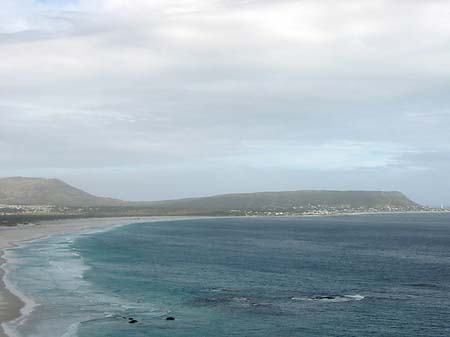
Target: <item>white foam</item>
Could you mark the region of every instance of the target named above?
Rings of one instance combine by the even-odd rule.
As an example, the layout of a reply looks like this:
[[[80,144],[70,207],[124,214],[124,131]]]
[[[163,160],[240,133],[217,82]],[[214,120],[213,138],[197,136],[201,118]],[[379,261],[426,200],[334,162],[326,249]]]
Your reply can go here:
[[[345,297],[350,298],[356,300],[362,300],[366,297],[358,294],[354,294],[356,295],[344,295]]]
[[[6,289],[22,301],[24,304],[20,311],[20,316],[14,320],[6,323],[2,323],[2,327],[7,336],[12,337],[21,337],[16,331],[14,327],[22,325],[27,318],[33,311],[38,305],[30,298],[26,296],[23,292],[19,290],[15,283],[10,280],[11,266],[12,266],[11,262],[14,262],[15,260],[12,256],[10,249],[4,249],[4,257],[7,262],[2,265],[2,269],[4,270],[3,282]]]
[[[36,302],[41,302],[39,297],[44,297],[52,291],[65,291],[72,292],[88,284],[83,279],[83,273],[89,269],[78,254],[75,254],[68,246],[74,240],[67,240],[67,235],[62,236],[48,237],[44,240],[28,242],[17,246],[16,248],[5,250],[5,257],[6,260],[4,282],[6,286],[11,292],[22,300],[25,304],[21,311],[21,316],[10,322],[3,324],[4,332],[11,337],[22,337],[20,331],[20,327],[24,326],[39,306]],[[75,331],[75,324],[79,322],[70,322],[68,331],[69,335],[64,334],[61,336],[76,336]],[[17,284],[12,276],[16,273],[20,273],[21,285]],[[40,258],[36,265],[33,264],[35,256],[33,256],[36,251]],[[25,255],[16,254],[18,250],[26,248],[27,252]],[[33,299],[18,288],[23,288],[27,290],[27,294],[33,295]],[[54,332],[58,331],[55,326]],[[65,329],[61,325],[61,329]]]
[[[19,244],[14,248],[5,250],[4,279],[5,286],[26,304],[21,311],[21,316],[15,320],[2,325],[5,332],[9,337],[23,337],[20,330],[32,331],[32,337],[57,337],[75,337],[81,322],[114,316],[109,312],[105,317],[105,310],[116,308],[121,311],[126,307],[147,313],[156,314],[161,311],[156,308],[149,308],[149,305],[144,303],[140,306],[130,306],[130,303],[119,298],[103,294],[97,290],[93,289],[91,284],[84,279],[84,274],[90,267],[84,263],[83,256],[69,247],[81,236],[106,232],[135,222],[128,221],[103,229],[91,229],[80,232],[65,234],[57,234]],[[20,284],[15,282],[13,274],[20,280]],[[18,289],[26,289],[26,294],[20,290]],[[67,302],[69,311],[65,311]],[[59,306],[64,309],[57,312]],[[51,316],[48,310],[53,310]],[[49,296],[51,302],[47,301]],[[43,310],[38,309],[45,306]]]
[[[358,294],[353,294],[355,295],[338,295],[324,296],[302,297],[292,297],[291,300],[300,301],[312,301],[329,302],[334,303],[339,302],[358,301],[362,300],[366,297]]]
[[[80,322],[76,322],[76,323],[71,324],[67,330],[61,337],[77,337],[78,329],[80,325]]]

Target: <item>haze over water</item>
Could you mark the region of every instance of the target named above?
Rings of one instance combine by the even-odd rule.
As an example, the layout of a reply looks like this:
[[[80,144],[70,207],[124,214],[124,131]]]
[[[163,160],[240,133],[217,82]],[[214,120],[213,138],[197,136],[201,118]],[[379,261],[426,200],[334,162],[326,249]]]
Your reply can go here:
[[[450,332],[448,321],[450,310],[448,295],[450,288],[450,218],[448,214],[394,214],[386,215],[297,218],[236,218],[189,220],[135,224],[99,233],[58,236],[28,244],[8,253],[15,262],[8,278],[40,305],[18,330],[21,337],[76,336],[82,337],[193,336],[448,336]],[[168,316],[174,316],[176,321],[165,321]],[[137,320],[136,324],[127,323],[131,317]]]

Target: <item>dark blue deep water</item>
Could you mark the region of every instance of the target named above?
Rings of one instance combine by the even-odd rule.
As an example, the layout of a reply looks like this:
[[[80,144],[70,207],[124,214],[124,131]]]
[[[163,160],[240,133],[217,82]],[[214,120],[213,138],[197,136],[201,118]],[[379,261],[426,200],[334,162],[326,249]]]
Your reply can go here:
[[[231,218],[152,222],[125,226],[107,232],[71,237],[55,237],[19,248],[14,253],[20,263],[10,276],[24,293],[41,305],[18,330],[21,336],[137,337],[142,336],[259,336],[450,336],[450,214],[394,214],[377,215],[300,218]],[[166,321],[167,316],[174,316],[176,321]],[[136,324],[129,324],[130,317],[137,320]]]

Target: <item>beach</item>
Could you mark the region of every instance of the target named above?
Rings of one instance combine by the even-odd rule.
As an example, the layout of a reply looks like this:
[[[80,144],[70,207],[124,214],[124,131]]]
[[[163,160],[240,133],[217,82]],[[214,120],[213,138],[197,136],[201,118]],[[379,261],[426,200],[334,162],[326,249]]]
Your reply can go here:
[[[79,219],[61,220],[49,221],[38,224],[22,225],[11,227],[0,227],[0,266],[8,262],[2,257],[5,249],[11,248],[20,243],[47,237],[51,235],[102,229],[107,229],[123,225],[139,222],[171,220],[182,219],[187,217],[133,217],[129,218],[101,218]],[[4,274],[4,270],[0,267],[0,324],[14,320],[20,316],[24,303],[5,286]],[[8,337],[5,333],[0,327],[0,337]]]
[[[0,269],[0,279],[1,277],[0,286],[0,322],[2,323],[10,321],[20,316],[20,311],[24,304],[20,299],[15,296],[9,291],[6,289],[3,281],[4,273],[2,269]],[[7,337],[7,336],[0,327],[0,337]],[[6,261],[0,258],[0,264],[2,264]]]

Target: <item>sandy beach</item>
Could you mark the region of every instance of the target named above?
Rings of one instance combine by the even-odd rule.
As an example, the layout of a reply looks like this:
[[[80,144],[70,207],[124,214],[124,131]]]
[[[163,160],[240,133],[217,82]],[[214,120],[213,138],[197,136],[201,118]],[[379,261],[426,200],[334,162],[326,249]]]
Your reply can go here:
[[[0,227],[0,266],[7,262],[2,256],[4,249],[12,248],[16,245],[23,242],[44,238],[50,235],[60,234],[110,228],[117,226],[140,222],[151,221],[158,221],[184,219],[188,217],[134,217],[130,218],[96,218],[86,219],[66,220],[50,221],[35,225],[21,225],[13,227]],[[20,316],[24,303],[5,287],[4,276],[4,270],[0,267],[0,324],[11,321]],[[8,337],[5,333],[0,327],[0,337]]]

